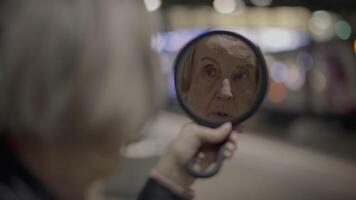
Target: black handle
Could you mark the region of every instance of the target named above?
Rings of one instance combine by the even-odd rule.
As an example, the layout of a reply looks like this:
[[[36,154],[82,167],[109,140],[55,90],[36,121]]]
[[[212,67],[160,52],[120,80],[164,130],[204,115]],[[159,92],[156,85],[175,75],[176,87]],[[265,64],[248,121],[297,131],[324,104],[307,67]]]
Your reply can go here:
[[[195,171],[194,167],[197,161],[198,161],[198,157],[199,151],[195,155],[189,162],[187,166],[188,173],[192,176],[199,178],[207,178],[213,176],[218,173],[221,168],[223,161],[225,158],[224,153],[225,149],[225,145],[221,145],[218,152],[216,160],[215,159],[214,165],[213,167],[209,167],[204,171],[201,172]]]

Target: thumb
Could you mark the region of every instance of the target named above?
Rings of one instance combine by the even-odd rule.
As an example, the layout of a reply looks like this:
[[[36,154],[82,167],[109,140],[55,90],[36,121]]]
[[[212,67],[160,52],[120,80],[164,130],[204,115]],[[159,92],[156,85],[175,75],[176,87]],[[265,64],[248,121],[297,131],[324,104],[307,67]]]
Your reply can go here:
[[[227,138],[229,134],[232,130],[232,126],[230,122],[226,122],[228,123],[225,123],[216,129],[210,129],[203,131],[199,131],[198,134],[198,138],[204,143],[216,144],[222,142]]]

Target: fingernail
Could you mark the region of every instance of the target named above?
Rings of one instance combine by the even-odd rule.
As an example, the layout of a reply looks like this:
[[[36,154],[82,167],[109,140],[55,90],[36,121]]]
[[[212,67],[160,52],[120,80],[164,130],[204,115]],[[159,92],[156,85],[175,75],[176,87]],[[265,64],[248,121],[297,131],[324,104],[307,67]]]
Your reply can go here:
[[[235,145],[231,143],[227,143],[226,145],[226,149],[231,150],[229,151],[234,151],[235,149]]]

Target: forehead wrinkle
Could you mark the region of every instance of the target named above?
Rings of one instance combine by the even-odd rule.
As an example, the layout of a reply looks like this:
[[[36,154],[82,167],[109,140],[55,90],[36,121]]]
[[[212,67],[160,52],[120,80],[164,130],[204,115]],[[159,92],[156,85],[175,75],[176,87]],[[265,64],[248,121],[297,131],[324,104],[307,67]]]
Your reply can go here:
[[[219,35],[213,35],[215,36],[210,36],[202,39],[198,42],[197,46],[199,46],[198,50],[199,49],[202,48],[206,48],[214,52],[214,51],[218,54],[226,53],[228,55],[239,58],[243,62],[250,62],[254,65],[256,64],[253,50],[249,46],[239,39],[232,36],[224,35],[223,36]]]

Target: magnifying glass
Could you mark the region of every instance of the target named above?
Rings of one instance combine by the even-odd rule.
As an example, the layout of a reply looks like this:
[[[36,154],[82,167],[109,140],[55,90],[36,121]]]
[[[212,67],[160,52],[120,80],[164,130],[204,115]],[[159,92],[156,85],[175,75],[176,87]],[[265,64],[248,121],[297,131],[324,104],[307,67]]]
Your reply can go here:
[[[265,60],[259,48],[251,41],[239,34],[227,31],[212,31],[196,37],[192,40],[181,49],[175,61],[175,86],[177,97],[182,108],[196,123],[213,128],[219,127],[224,123],[230,121],[234,127],[249,118],[257,111],[265,96],[268,83],[268,74]],[[199,171],[194,167],[198,160],[199,151],[189,163],[187,169],[190,175],[202,178],[214,176],[220,169],[224,158],[224,145],[220,144],[217,157],[214,163],[203,171]]]

